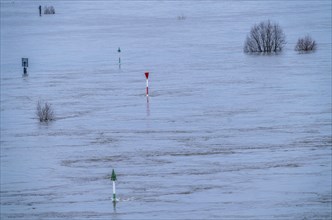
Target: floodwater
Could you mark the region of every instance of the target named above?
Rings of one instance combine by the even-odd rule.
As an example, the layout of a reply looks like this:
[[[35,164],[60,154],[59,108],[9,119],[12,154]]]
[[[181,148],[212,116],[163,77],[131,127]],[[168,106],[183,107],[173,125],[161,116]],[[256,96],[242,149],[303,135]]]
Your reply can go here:
[[[53,1],[56,15],[38,15],[38,5],[47,5],[45,1],[11,1],[1,0],[1,219],[272,219],[331,219],[331,143],[331,1]],[[268,19],[278,22],[285,34],[287,42],[283,52],[277,55],[249,55],[243,53],[243,42],[252,25]],[[40,123],[35,114],[38,99],[51,103],[56,115],[56,120],[48,123]],[[314,53],[300,54],[294,51],[296,41],[307,34],[317,41],[318,49]],[[110,175],[113,168],[117,174],[117,196],[119,200],[113,207]],[[21,57],[29,58],[28,76],[22,76]],[[149,71],[149,100],[145,95],[145,71]],[[122,65],[118,66],[119,46]]]

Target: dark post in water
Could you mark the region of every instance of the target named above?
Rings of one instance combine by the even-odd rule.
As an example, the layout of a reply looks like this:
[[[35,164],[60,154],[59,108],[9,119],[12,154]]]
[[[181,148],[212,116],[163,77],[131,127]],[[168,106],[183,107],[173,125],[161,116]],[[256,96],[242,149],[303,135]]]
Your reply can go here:
[[[121,68],[121,54],[120,56],[121,50],[119,46],[118,50],[119,56],[119,68]]]
[[[41,16],[41,13],[42,9],[41,5],[39,5],[39,16]]]
[[[26,75],[27,73],[28,62],[28,58],[22,58],[22,66],[24,69],[23,70],[23,74]]]

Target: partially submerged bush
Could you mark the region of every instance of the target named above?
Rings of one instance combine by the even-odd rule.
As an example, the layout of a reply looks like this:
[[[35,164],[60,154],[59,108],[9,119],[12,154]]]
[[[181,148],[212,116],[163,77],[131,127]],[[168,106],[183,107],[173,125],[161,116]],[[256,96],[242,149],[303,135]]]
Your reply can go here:
[[[303,52],[314,51],[317,47],[316,42],[308,35],[303,38],[299,38],[295,47],[295,51]]]
[[[180,20],[185,20],[186,18],[186,16],[182,15],[181,16],[177,16],[177,19]]]
[[[44,14],[55,14],[55,10],[53,6],[45,6],[44,9]]]
[[[36,113],[38,117],[40,122],[46,122],[54,120],[54,112],[52,108],[51,104],[47,103],[48,102],[43,103],[40,101],[38,101],[37,106]]]
[[[256,24],[252,27],[250,32],[247,37],[244,46],[244,52],[248,53],[251,52],[267,53],[276,52],[280,52],[283,48],[284,44],[286,43],[285,38],[285,36],[280,26],[276,23],[272,23],[268,20],[260,23],[258,25]]]

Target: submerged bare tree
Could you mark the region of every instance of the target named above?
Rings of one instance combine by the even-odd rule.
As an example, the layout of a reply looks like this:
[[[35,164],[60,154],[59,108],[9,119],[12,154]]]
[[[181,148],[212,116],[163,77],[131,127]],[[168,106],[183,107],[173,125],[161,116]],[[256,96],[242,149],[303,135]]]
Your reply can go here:
[[[267,53],[276,52],[280,52],[283,48],[284,44],[286,43],[285,38],[285,36],[280,26],[276,23],[271,23],[269,19],[268,21],[260,22],[258,25],[256,24],[252,27],[250,32],[247,37],[244,46],[244,52],[248,53],[252,52]]]
[[[304,52],[312,51],[316,49],[317,47],[316,42],[308,35],[303,38],[299,38],[295,47],[295,51]]]
[[[46,122],[54,120],[54,112],[50,104],[46,102],[43,105],[41,101],[38,101],[37,106],[36,113],[38,117],[40,122]]]
[[[44,14],[55,14],[55,10],[53,6],[45,6],[44,9]]]

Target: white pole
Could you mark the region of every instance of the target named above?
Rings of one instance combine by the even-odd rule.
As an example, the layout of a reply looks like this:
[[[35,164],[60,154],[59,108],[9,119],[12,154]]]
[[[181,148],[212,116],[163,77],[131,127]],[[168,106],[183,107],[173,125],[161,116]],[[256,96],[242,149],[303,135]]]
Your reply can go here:
[[[148,96],[148,79],[146,79],[146,96]]]
[[[111,181],[113,182],[113,201],[116,202],[116,192],[115,185],[115,181]]]

